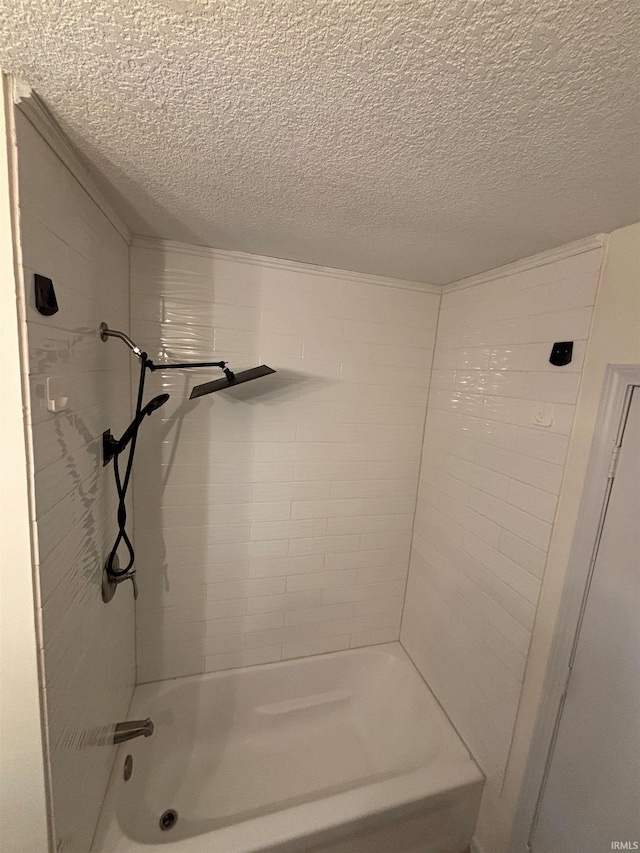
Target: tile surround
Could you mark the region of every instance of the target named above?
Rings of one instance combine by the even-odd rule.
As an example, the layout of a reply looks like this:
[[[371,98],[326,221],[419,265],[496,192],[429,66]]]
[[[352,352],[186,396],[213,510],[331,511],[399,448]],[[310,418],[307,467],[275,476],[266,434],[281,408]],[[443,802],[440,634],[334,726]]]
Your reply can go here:
[[[499,270],[469,287],[446,288],[442,297],[425,433],[410,568],[400,639],[485,772],[499,786],[505,769],[570,435],[603,250],[595,248],[573,256],[509,274]],[[559,369],[547,363],[553,341],[575,340],[573,362]],[[540,426],[535,419],[542,408],[554,418],[550,427]]]
[[[135,527],[141,594],[138,604],[138,681],[142,681],[314,654],[398,638],[407,569],[430,370],[440,295],[310,267],[220,257],[219,253],[145,240],[131,247],[131,334],[155,358],[226,359],[236,370],[267,362],[279,372],[273,377],[189,404],[188,389],[213,373],[155,374],[148,393],[169,392],[173,398],[147,425],[136,464]]]

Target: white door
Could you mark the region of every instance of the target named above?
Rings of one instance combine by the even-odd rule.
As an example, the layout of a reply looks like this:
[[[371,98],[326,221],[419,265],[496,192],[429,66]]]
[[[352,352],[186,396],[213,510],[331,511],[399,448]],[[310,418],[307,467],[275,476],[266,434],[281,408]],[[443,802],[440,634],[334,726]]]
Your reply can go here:
[[[619,849],[640,849],[640,387],[634,387],[594,569],[575,650],[573,664],[539,811],[530,844],[531,853],[599,853]]]

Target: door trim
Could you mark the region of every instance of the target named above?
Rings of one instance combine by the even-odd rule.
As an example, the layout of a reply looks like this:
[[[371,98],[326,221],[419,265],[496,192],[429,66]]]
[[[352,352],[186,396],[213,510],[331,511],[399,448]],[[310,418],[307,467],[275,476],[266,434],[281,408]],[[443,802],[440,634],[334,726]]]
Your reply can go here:
[[[583,492],[545,678],[541,701],[517,808],[509,850],[513,853],[525,853],[530,850],[529,842],[545,777],[570,670],[569,665],[579,629],[612,482],[610,471],[614,450],[620,443],[633,388],[640,385],[640,365],[608,365],[586,473]]]

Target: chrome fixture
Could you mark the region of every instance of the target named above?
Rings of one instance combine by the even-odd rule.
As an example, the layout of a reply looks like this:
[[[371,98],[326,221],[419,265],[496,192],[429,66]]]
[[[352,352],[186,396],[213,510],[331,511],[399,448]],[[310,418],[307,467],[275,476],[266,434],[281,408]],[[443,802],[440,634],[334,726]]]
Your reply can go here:
[[[103,601],[107,603],[111,601],[115,594],[119,584],[130,579],[133,585],[134,600],[138,599],[138,589],[135,570],[131,569],[125,573],[120,572],[120,564],[118,554],[116,554],[111,564],[107,561],[103,567],[101,587]]]
[[[118,723],[115,727],[113,741],[114,744],[119,744],[124,742],[141,736],[148,737],[152,735],[154,731],[154,725],[150,718],[143,720],[137,720]]]
[[[102,322],[99,329],[101,340],[105,342],[108,340],[108,337],[115,337],[123,340],[132,351],[140,359],[142,355],[142,350],[132,341],[130,337],[121,331],[109,329],[106,323]]]

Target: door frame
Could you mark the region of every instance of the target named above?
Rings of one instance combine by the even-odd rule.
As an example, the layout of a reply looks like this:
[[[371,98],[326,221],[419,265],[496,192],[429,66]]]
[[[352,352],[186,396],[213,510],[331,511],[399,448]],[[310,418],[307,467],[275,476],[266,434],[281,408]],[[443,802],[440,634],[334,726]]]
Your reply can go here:
[[[541,701],[517,808],[509,850],[513,853],[527,853],[551,758],[570,674],[570,664],[574,654],[586,602],[615,471],[616,450],[620,445],[633,388],[640,385],[640,365],[608,365],[607,369],[586,472],[585,482],[545,678]]]

